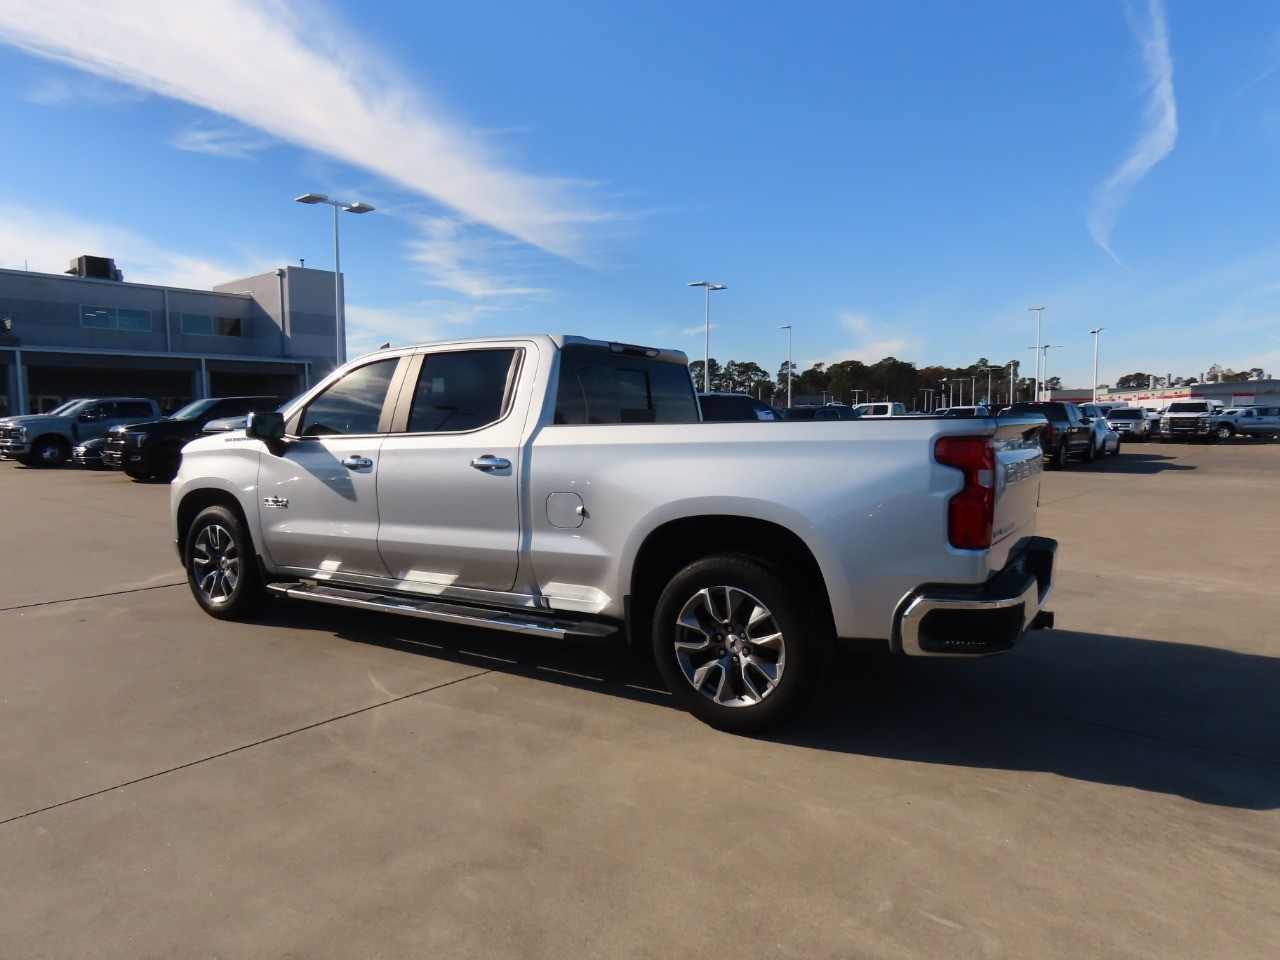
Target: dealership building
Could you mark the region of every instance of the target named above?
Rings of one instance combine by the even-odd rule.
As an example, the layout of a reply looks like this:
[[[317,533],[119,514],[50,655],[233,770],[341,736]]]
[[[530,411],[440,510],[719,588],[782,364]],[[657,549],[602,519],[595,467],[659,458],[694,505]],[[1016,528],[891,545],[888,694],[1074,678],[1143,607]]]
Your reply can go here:
[[[125,282],[111,259],[83,256],[73,260],[67,275],[0,269],[0,414],[40,413],[70,398],[98,396],[139,396],[156,398],[167,412],[193,399],[232,395],[273,395],[287,400],[335,369],[336,346],[335,273],[292,265],[201,290]]]

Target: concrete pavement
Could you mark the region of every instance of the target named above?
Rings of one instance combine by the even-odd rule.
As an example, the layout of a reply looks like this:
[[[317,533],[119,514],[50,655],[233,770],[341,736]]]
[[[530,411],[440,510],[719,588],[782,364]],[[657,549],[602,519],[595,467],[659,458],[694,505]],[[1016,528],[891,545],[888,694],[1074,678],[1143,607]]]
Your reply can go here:
[[[1269,588],[1280,526],[1280,444],[1237,440],[1220,446],[1127,446],[1119,459],[1043,475],[1041,533],[1060,539],[1055,630],[1036,633],[1006,658],[972,663],[853,658],[842,662],[821,705],[778,736],[760,741],[718,734],[670,707],[653,670],[622,652],[538,641],[316,606],[279,603],[256,624],[222,624],[198,612],[169,541],[166,488],[113,475],[0,466],[0,502],[6,504],[0,590],[0,957],[31,957],[1048,957],[1271,958],[1280,926],[1280,654],[1273,628],[1280,605]]]

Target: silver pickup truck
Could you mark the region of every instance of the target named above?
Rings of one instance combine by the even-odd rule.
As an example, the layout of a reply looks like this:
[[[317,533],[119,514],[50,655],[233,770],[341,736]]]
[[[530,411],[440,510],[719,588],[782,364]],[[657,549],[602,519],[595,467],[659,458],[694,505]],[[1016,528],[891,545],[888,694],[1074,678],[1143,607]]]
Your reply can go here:
[[[850,421],[703,422],[683,353],[565,336],[535,336],[436,343],[378,352],[351,362],[278,413],[254,413],[245,430],[199,438],[188,444],[170,491],[175,541],[195,599],[214,618],[245,618],[274,595],[543,636],[619,637],[651,649],[676,701],[716,728],[745,733],[768,729],[792,717],[809,698],[840,638],[876,639],[900,655],[970,657],[1006,652],[1028,628],[1052,624],[1042,606],[1051,583],[1055,542],[1035,535],[1042,462],[1037,435],[1044,420],[911,418]]]

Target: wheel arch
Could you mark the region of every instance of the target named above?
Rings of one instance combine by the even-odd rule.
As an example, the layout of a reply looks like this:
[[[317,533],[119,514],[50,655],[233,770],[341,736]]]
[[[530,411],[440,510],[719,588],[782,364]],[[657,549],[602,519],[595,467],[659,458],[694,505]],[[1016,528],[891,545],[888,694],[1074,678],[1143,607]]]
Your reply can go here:
[[[183,496],[175,513],[176,529],[176,544],[179,555],[185,562],[184,550],[188,535],[195,520],[203,510],[213,506],[222,506],[232,511],[239,518],[252,541],[254,537],[254,525],[249,522],[242,504],[234,494],[219,488],[201,488],[190,492]],[[255,554],[260,555],[258,543],[254,540]]]
[[[671,520],[657,527],[647,535],[637,552],[631,574],[626,606],[627,642],[641,647],[649,642],[654,608],[663,589],[677,572],[696,560],[715,555],[735,555],[748,557],[771,569],[774,573],[806,593],[813,609],[824,618],[824,626],[835,632],[830,598],[820,565],[808,545],[794,532],[774,522],[757,518],[732,515],[702,515]]]

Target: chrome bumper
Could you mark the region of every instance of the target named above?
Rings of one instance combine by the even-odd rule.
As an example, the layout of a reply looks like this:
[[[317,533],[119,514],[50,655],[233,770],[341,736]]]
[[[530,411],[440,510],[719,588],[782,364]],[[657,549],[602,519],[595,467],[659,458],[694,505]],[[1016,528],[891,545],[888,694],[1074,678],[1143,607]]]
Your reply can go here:
[[[1042,610],[1051,588],[1053,562],[1058,543],[1050,538],[1032,537],[1005,569],[984,584],[973,586],[928,584],[916,589],[899,603],[892,645],[896,652],[914,656],[968,657],[992,655],[1010,650],[1027,629],[1052,626],[1052,614]]]

